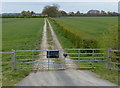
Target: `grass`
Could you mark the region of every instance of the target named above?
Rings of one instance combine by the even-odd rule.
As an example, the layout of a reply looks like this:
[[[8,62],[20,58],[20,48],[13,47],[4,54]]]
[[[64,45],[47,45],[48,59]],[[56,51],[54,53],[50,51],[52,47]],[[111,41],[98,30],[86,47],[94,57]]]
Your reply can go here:
[[[3,18],[2,25],[3,28],[1,29],[3,30],[2,35],[2,51],[7,52],[11,51],[12,49],[17,50],[35,50],[40,48],[40,43],[42,35],[42,31],[43,25],[44,23],[42,18]],[[9,62],[8,63],[12,61],[12,56],[10,55],[3,55],[2,58],[2,63],[3,61],[2,68],[2,72],[4,73],[3,76],[3,86],[11,86],[15,84],[25,77],[25,76],[29,74],[30,70],[13,70],[13,64],[4,64],[5,62]]]
[[[35,18],[37,19],[31,18],[32,19],[28,18],[9,18],[11,19],[3,19],[3,23],[2,25],[3,27],[2,38],[3,36],[2,41],[3,46],[2,47],[2,51],[11,51],[11,49],[19,50],[22,49],[34,49],[32,48],[36,49],[38,48],[38,44],[36,43],[39,42],[35,39],[39,39],[41,36],[42,27],[43,23],[43,19],[39,19]],[[7,20],[9,21],[7,22],[6,20]]]
[[[67,25],[72,28],[88,34],[92,36],[98,40],[101,39],[103,33],[105,32],[111,27],[117,24],[118,22],[117,17],[63,17],[61,18],[57,18],[57,20]]]
[[[93,69],[92,72],[94,72],[99,75],[100,75],[100,78],[105,79],[113,83],[119,84],[120,85],[119,81],[119,77],[118,79],[120,73],[120,72],[119,72],[115,70],[105,69],[106,68],[102,69],[104,68],[100,69],[101,68],[97,69]]]
[[[55,45],[53,41],[53,40],[50,29],[48,22],[46,22],[47,24],[47,37],[48,49],[50,50],[55,49]]]
[[[61,44],[64,49],[67,48],[74,48],[74,46],[69,39],[65,38],[63,34],[61,33],[60,29],[61,28],[56,25],[51,21],[50,22],[57,36],[59,41],[60,41]]]
[[[103,36],[102,35],[106,32],[108,32],[109,28],[110,28],[117,24],[117,17],[66,17],[66,18],[65,17],[61,18],[57,18],[57,20],[72,28],[73,29],[81,31],[88,34],[93,37],[95,37],[98,42],[101,39],[103,39]],[[100,69],[92,69],[90,70],[98,74],[99,76],[100,74],[100,78],[105,79],[111,82],[118,84],[118,71],[111,70],[107,69],[103,69],[104,68]],[[57,35],[59,40],[63,47],[64,48],[76,48],[74,44],[69,40],[71,39],[66,38],[64,34],[61,32],[61,28],[57,25],[55,24],[51,21],[50,21],[52,25],[54,30],[55,30],[56,35]]]

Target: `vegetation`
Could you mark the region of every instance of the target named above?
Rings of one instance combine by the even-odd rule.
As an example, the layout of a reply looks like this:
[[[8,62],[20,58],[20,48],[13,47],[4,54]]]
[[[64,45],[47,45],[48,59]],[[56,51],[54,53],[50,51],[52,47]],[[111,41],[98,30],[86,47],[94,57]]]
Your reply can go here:
[[[50,17],[56,17],[60,16],[59,11],[59,6],[58,5],[54,5],[52,6],[45,6],[43,10],[42,14],[47,15]]]
[[[103,33],[101,44],[101,47],[106,48],[111,48],[115,50],[119,49],[118,48],[118,25],[114,25],[110,27],[107,32]]]
[[[70,17],[64,18],[65,17],[61,18],[57,18],[57,20],[59,23],[63,23],[64,25],[68,26],[75,31],[78,31],[82,33],[82,34],[86,34],[90,36],[89,37],[84,35],[78,34],[81,35],[81,37],[86,37],[90,38],[93,37],[100,45],[100,40],[101,42],[103,38],[103,34],[106,32],[108,32],[109,28],[117,24],[117,17]],[[103,47],[99,45],[98,44],[97,49],[98,47],[101,48],[99,47],[104,48],[106,47]]]
[[[99,47],[98,45],[97,48],[108,48],[108,44],[110,48],[111,47],[115,47],[112,49],[115,49],[117,41],[116,42],[117,39],[117,35],[116,37],[117,31],[117,26],[115,26],[117,23],[117,18],[111,17],[91,17],[93,18],[89,17],[78,17],[80,18],[76,17],[72,18],[73,17],[69,17],[67,18],[62,18],[52,19],[51,22],[54,29],[57,35],[59,40],[64,48],[77,48],[75,44],[70,40],[72,39],[68,39],[70,38],[65,36],[67,35],[63,33],[63,30],[60,25],[62,22],[65,26],[64,27],[64,31],[66,30],[66,26],[70,28],[69,30],[71,29],[76,31],[77,30],[79,34],[81,32],[90,36],[89,38],[93,38],[94,37],[96,42],[99,42]],[[103,69],[98,68],[100,69],[91,69],[91,70],[101,76],[99,77],[110,81],[114,83],[118,84],[118,73],[119,75],[118,71],[117,71],[106,69],[101,68]],[[108,39],[106,38],[113,39],[110,41],[115,41],[112,45],[106,41]],[[84,37],[84,35],[80,36],[78,37]],[[74,37],[74,35],[71,35],[71,37]],[[100,45],[101,43],[102,45],[101,47]],[[82,47],[80,46],[80,48],[84,48]],[[103,38],[106,37],[105,39]],[[74,42],[76,41],[75,39]],[[88,29],[89,27],[89,31]],[[92,48],[91,46],[90,48]]]
[[[119,84],[120,85],[119,81],[119,77],[118,79],[120,72],[119,71],[107,69],[105,68],[99,69],[101,68],[97,69],[92,69],[92,72],[94,72],[99,75],[99,78],[105,79],[113,83]]]
[[[2,51],[7,52],[11,51],[11,49],[18,50],[23,50],[27,49],[31,50],[35,50],[40,48],[40,43],[42,35],[42,32],[43,22],[44,24],[43,19],[33,18],[6,18],[8,19],[4,18],[2,23],[3,29],[3,33],[2,38],[3,36],[2,45],[3,43],[2,48],[3,46]],[[19,81],[27,75],[28,75],[30,71],[28,70],[23,70],[17,71],[19,70],[13,70],[13,64],[11,64],[12,58],[12,56],[10,55],[3,55],[2,58],[2,62],[3,62],[2,66],[3,78],[3,86],[11,86],[13,85]]]
[[[86,34],[77,30],[75,30],[59,22],[52,18],[50,19],[54,21],[53,22],[59,26],[60,28],[60,30],[66,38],[67,38],[74,44],[76,48],[97,48],[97,41],[96,43],[95,38],[92,38],[94,37],[87,35],[89,34]]]
[[[51,50],[53,50],[51,49],[55,50],[55,44],[52,37],[50,29],[48,22],[46,22],[47,24],[47,39],[48,49]]]
[[[74,30],[76,30],[84,33],[90,35],[87,37],[91,38],[92,37],[88,37],[90,36],[94,37],[97,45],[97,48],[100,48],[109,49],[107,48],[116,49],[117,51],[118,47],[118,25],[117,27],[118,21],[118,17],[69,17],[67,18],[57,18],[57,22],[58,21],[61,23],[63,23],[68,26]],[[117,58],[112,58],[112,61],[117,62],[119,61],[119,58],[115,59]],[[112,53],[113,56],[119,56],[119,52],[117,53]],[[83,36],[79,36],[82,38],[86,35],[82,35]],[[82,48],[82,46],[80,46],[78,47]],[[94,46],[92,47],[96,48],[96,46]],[[69,40],[71,39],[69,38],[68,38]],[[86,44],[85,42],[84,46]],[[87,43],[88,45],[90,44],[88,43]],[[76,33],[79,33],[81,35],[79,32]],[[66,35],[65,33],[64,36]],[[74,42],[73,44],[75,45]],[[75,40],[74,38],[73,40]],[[91,46],[90,48],[92,48]]]
[[[23,16],[27,16],[30,17],[33,13],[34,12],[27,11],[23,11],[21,12]]]
[[[74,48],[74,44],[67,38],[64,36],[60,29],[62,29],[60,27],[55,24],[54,23],[54,22],[50,20],[50,22],[57,36],[59,41],[60,41],[61,44],[64,49],[67,48]]]

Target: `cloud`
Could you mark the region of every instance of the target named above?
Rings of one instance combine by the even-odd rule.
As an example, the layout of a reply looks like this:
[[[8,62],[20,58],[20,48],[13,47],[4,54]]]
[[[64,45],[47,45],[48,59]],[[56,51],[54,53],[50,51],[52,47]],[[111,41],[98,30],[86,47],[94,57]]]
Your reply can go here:
[[[2,2],[118,2],[120,0],[2,0]]]

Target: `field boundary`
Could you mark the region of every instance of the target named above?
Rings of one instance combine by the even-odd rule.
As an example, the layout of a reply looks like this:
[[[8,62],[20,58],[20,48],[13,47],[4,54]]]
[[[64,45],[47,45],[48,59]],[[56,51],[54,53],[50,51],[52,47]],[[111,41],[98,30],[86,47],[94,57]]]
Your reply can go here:
[[[107,59],[105,58],[109,57],[105,54],[107,53],[99,53],[97,52],[104,51],[108,51],[105,49],[64,49],[62,50],[15,50],[14,56],[13,60],[14,58],[14,69],[22,69],[26,68],[25,69],[29,68],[34,70],[35,69],[31,66],[33,66],[34,63],[35,65],[34,59],[35,61],[34,57],[37,56],[39,56],[41,59],[42,60],[48,60],[48,62],[45,62],[43,63],[47,63],[48,66],[46,67],[50,67],[49,64],[57,66],[60,65],[62,65],[67,68],[76,68],[74,69],[81,68],[94,68],[101,67],[106,68],[107,64]],[[65,63],[61,64],[55,64],[56,63],[54,61],[50,62],[50,59],[59,60],[63,60],[61,61],[57,61],[58,63],[62,63],[62,61]],[[44,54],[37,55],[33,54],[33,52],[44,52]],[[69,59],[70,57],[70,61],[75,62],[73,63],[67,63]],[[39,68],[42,64],[43,65],[41,61],[37,62],[39,63]],[[45,69],[39,69],[42,70],[48,70],[51,68],[47,68]],[[32,52],[32,54],[27,54],[27,52],[31,53]],[[48,54],[48,52],[50,52],[53,54]],[[38,69],[40,68],[36,69],[35,70],[40,70]],[[42,57],[44,56],[44,58],[41,58]],[[63,52],[65,53],[60,53]],[[50,64],[53,63],[54,63],[54,64]],[[53,67],[52,69],[54,70]],[[28,58],[29,56],[29,60]],[[33,59],[30,59],[31,58]]]
[[[115,62],[117,61],[112,61],[112,57],[114,59],[120,59],[120,56],[112,56],[112,53],[119,53],[120,51],[120,50],[109,50],[110,57],[108,58],[110,58],[109,61],[109,67],[108,68],[113,70],[117,70],[120,71],[120,65],[119,61]],[[113,65],[115,66],[112,66]]]
[[[117,70],[119,71],[120,69],[119,70],[120,63],[119,62],[115,62],[111,61],[111,57],[115,57],[116,56],[111,56],[110,52],[120,52],[119,50],[109,50],[108,48],[108,68],[107,66],[108,69]],[[0,54],[12,54],[12,61],[8,62],[10,61],[5,62],[1,62],[0,64],[14,64],[15,63],[14,60],[14,55],[15,51],[11,51],[13,52],[0,52]],[[73,54],[71,55],[75,54],[79,54],[77,53],[64,53],[69,55]],[[67,49],[70,50],[83,50],[81,49]],[[91,50],[89,49],[82,49],[85,50]],[[112,66],[113,63],[115,66]],[[96,49],[91,49],[94,50]],[[65,50],[67,50],[66,48]],[[28,51],[30,51],[29,49]],[[87,54],[86,52],[85,54]],[[32,49],[32,51],[33,51],[33,50]],[[44,51],[45,51],[45,50],[44,49]],[[89,52],[89,54],[90,54],[90,53]],[[119,56],[119,58],[120,58],[120,57]]]

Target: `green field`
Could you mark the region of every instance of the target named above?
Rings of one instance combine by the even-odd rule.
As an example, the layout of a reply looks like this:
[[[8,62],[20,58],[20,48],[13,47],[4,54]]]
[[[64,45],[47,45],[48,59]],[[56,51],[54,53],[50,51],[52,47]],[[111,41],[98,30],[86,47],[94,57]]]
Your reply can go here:
[[[3,18],[2,21],[2,51],[7,52],[11,52],[12,48],[14,50],[31,50],[40,49],[40,44],[42,35],[42,31],[44,22],[42,18]],[[12,85],[18,82],[19,81],[27,75],[28,75],[29,71],[30,70],[20,70],[22,71],[17,70],[13,70],[13,65],[14,64],[8,63],[12,61],[12,55],[3,55],[2,58],[3,63],[2,66],[3,67],[2,72],[4,73],[3,76],[3,85]],[[4,64],[6,62],[9,64]]]
[[[49,19],[53,21],[53,24],[57,25],[56,26],[57,31],[61,32],[61,37],[63,36],[69,40],[74,46],[72,47],[77,48],[116,48],[118,32],[118,26],[117,28],[118,22],[118,17],[62,17],[60,18],[51,18]],[[68,48],[66,45],[64,48]],[[64,41],[64,40],[65,39],[61,40]],[[59,32],[58,35],[60,34]],[[110,40],[112,41],[109,41]],[[64,43],[65,45],[65,42]]]
[[[88,46],[90,45],[89,40],[94,37],[96,39],[92,41],[96,41],[101,45],[95,48],[102,48],[107,49],[111,47],[111,48],[115,49],[117,47],[118,41],[116,41],[118,37],[117,38],[118,32],[118,26],[117,28],[118,21],[117,17],[63,17],[61,18],[49,19],[52,21],[50,21],[52,25],[55,32],[56,33],[59,40],[63,47],[64,48],[86,48],[86,45],[85,47],[81,46],[76,47],[76,43],[83,43],[84,46],[86,44]],[[104,69],[103,68],[99,69],[92,69],[90,70],[100,75],[100,78],[108,80],[111,82],[118,84],[118,71],[108,69]],[[81,35],[76,38],[73,37],[76,37],[77,33]],[[88,37],[88,39],[84,39],[84,37]],[[69,35],[69,33],[74,33],[71,35]],[[82,41],[82,37],[83,39],[84,41]],[[80,37],[80,39],[77,38]],[[81,38],[81,42],[78,41],[80,41]],[[86,43],[87,41],[89,43]],[[76,42],[77,40],[78,42]],[[86,42],[84,42],[85,40]],[[90,46],[89,48],[91,48]],[[81,34],[82,33],[84,34]]]
[[[44,23],[43,20],[44,19],[37,18],[39,19],[31,18],[11,18],[7,19],[3,19],[3,22],[2,27],[3,25],[2,41],[3,47],[2,45],[3,49],[1,50],[6,51],[11,51],[11,49],[17,50],[24,49],[38,49],[38,44],[37,44],[41,37],[42,28]]]
[[[85,48],[91,44],[89,48],[91,48],[92,45],[94,49],[94,44],[96,41],[102,43],[103,41],[104,35],[108,41],[108,37],[111,37],[108,32],[112,29],[113,30],[115,25],[117,25],[118,22],[117,17],[63,17],[59,18],[55,18],[57,21],[65,25],[65,28],[68,29],[67,32],[63,30],[63,32],[62,33],[61,28],[52,21],[51,22],[54,29],[60,42],[64,48]],[[42,33],[43,25],[44,23],[42,18],[4,18],[2,22],[2,51],[7,52],[11,51],[12,49],[15,50],[31,50],[40,49],[40,42],[42,37]],[[29,74],[30,71],[28,70],[13,70],[12,68],[13,64],[4,64],[5,62],[9,62],[8,63],[12,61],[12,56],[10,55],[3,55],[2,57],[3,65],[2,63],[3,70],[2,70],[4,74],[3,75],[3,85],[13,85]],[[117,78],[115,72],[111,78],[108,77],[108,78],[102,77],[109,80],[110,79],[110,80],[111,82],[112,78]],[[108,73],[106,75],[110,74],[111,71],[108,71]],[[99,71],[94,70],[98,73],[101,74]],[[108,33],[107,37],[105,33]],[[116,34],[112,35],[111,36],[112,37]],[[110,43],[106,42],[109,44],[112,44]],[[101,47],[97,47],[95,48],[99,48]],[[70,30],[70,32],[69,33],[69,28]],[[73,32],[73,36],[72,34],[72,31]],[[117,81],[114,82],[117,83]],[[115,29],[116,30],[117,26]],[[83,47],[80,46],[82,46],[83,44]],[[106,48],[108,47],[103,47]],[[113,31],[111,33],[112,34]],[[105,41],[104,43],[106,43]],[[64,35],[63,33],[64,32]],[[80,42],[80,45],[79,44]]]
[[[118,18],[116,17],[64,17],[60,18],[57,18],[57,20],[61,22],[62,23],[63,23],[68,26],[76,30],[78,30],[82,32],[86,33],[92,36],[97,39],[101,39],[102,36],[104,32],[108,32],[106,31],[113,26],[118,24]]]

